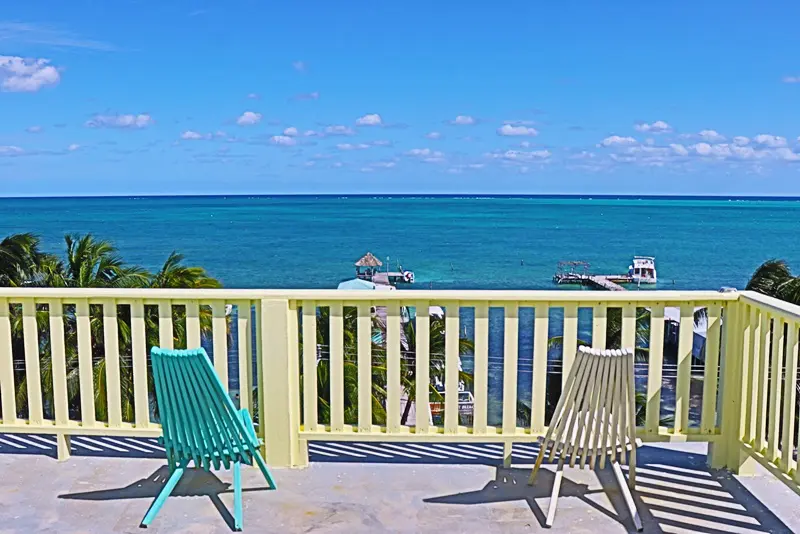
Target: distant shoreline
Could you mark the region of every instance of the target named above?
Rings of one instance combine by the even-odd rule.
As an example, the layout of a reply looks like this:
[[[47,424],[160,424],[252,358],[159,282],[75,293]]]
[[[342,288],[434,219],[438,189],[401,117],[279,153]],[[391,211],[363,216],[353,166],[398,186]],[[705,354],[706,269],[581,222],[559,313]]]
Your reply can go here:
[[[683,201],[787,201],[800,202],[800,196],[757,196],[685,195],[642,195],[620,194],[428,194],[421,193],[411,194],[382,194],[378,193],[334,194],[218,194],[196,195],[109,195],[59,196],[0,196],[0,201],[13,200],[68,200],[127,199],[131,200],[144,199],[413,199],[494,200],[505,199],[572,200],[650,200]]]

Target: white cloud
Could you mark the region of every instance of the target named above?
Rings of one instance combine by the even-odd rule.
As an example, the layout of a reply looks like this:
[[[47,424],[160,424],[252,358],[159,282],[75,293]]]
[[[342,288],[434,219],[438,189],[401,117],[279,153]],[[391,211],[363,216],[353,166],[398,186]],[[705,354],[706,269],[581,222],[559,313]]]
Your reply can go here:
[[[260,95],[256,93],[251,93],[247,95],[248,100],[249,99],[260,99]]]
[[[296,144],[296,140],[291,137],[283,135],[275,135],[270,138],[270,143],[281,146],[293,146]]]
[[[110,128],[139,129],[145,128],[152,125],[155,122],[149,114],[121,114],[119,115],[96,115],[85,123],[85,126],[93,128],[101,128],[105,127]]]
[[[598,146],[602,146],[606,147],[610,146],[619,145],[625,146],[626,145],[633,145],[637,143],[635,139],[628,136],[624,137],[613,135],[602,140]]]
[[[671,132],[672,128],[669,124],[664,121],[659,120],[649,124],[647,123],[639,123],[634,126],[635,129],[640,132],[663,133]]]
[[[305,72],[307,69],[307,64],[303,61],[293,61],[292,65],[295,70],[299,72]]]
[[[0,90],[7,92],[35,92],[46,86],[57,85],[61,79],[58,69],[51,65],[48,59],[28,59],[16,56],[0,56]]]
[[[37,125],[34,126],[33,126],[26,128],[26,130],[29,133],[39,133],[43,131],[42,127]]]
[[[367,114],[355,120],[356,125],[363,126],[378,126],[382,125],[382,117],[378,114]]]
[[[440,139],[443,135],[439,132],[434,131],[426,134],[425,137],[429,139]]]
[[[748,137],[742,136],[735,136],[733,139],[733,143],[738,146],[744,146],[748,144],[749,144],[750,140]]]
[[[391,161],[389,162],[374,162],[369,164],[371,167],[376,168],[381,168],[388,169],[393,168],[396,166],[396,162]]]
[[[796,83],[800,83],[800,76],[786,76],[781,80],[785,83],[789,83],[792,84]]]
[[[6,146],[0,146],[0,156],[12,156],[24,154],[24,150],[17,146],[10,145]]]
[[[550,151],[545,149],[545,150],[528,151],[512,150],[501,151],[488,154],[488,156],[497,159],[519,162],[526,162],[549,159],[552,155]]]
[[[351,128],[347,126],[341,125],[333,125],[325,128],[323,132],[327,135],[354,135],[355,131]]]
[[[519,146],[523,148],[529,148],[533,144],[528,141],[523,141],[521,142],[520,142]]]
[[[422,157],[443,157],[443,152],[433,150],[429,148],[424,148],[422,149],[417,148],[409,150],[405,153],[409,156]]]
[[[753,137],[753,141],[758,144],[773,148],[783,147],[787,145],[787,141],[784,137],[771,135],[772,134],[760,134]]]
[[[684,145],[680,144],[670,144],[669,146],[676,155],[681,156],[687,156],[689,155],[689,151]]]
[[[790,149],[786,147],[782,147],[774,150],[775,156],[785,161],[800,161],[800,154],[795,153]]]
[[[707,143],[698,143],[692,147],[696,153],[702,156],[707,156],[711,155],[711,146]]]
[[[336,145],[337,149],[346,151],[355,150],[362,150],[370,148],[370,146],[362,143],[356,144],[345,143],[341,143]]]
[[[474,117],[466,115],[458,115],[454,120],[450,121],[451,124],[458,125],[472,125],[476,123],[476,121]]]
[[[262,114],[257,112],[249,111],[245,111],[242,115],[238,117],[236,123],[241,126],[246,126],[258,124],[262,119]]]
[[[376,140],[371,143],[373,146],[377,146],[386,147],[392,146],[392,142],[388,140]]]
[[[705,141],[711,143],[719,142],[725,140],[725,136],[722,135],[717,132],[718,131],[706,129],[701,131],[698,135]]]
[[[77,150],[81,148],[81,145],[72,143],[74,144],[70,144],[67,148],[68,151],[72,152]]]
[[[283,134],[285,136],[294,137],[299,135],[298,129],[295,127],[286,127],[288,128],[284,129]]]
[[[505,136],[534,136],[538,135],[538,131],[534,128],[520,125],[521,126],[513,126],[509,124],[506,124],[496,130],[498,135]]]
[[[319,133],[313,130],[305,130],[307,131],[303,132],[303,136],[307,137],[311,137],[320,135]]]
[[[209,134],[202,134],[191,130],[187,130],[182,133],[180,137],[184,140],[195,140],[208,139],[212,136]]]

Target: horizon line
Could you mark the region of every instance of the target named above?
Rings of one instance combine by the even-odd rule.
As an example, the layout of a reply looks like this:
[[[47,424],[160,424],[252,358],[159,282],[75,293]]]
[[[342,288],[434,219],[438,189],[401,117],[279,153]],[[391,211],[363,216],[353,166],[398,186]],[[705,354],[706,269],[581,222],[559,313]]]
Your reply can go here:
[[[11,200],[73,200],[106,199],[177,199],[182,198],[233,199],[244,198],[255,199],[262,198],[269,199],[292,198],[325,199],[336,198],[340,199],[355,198],[390,199],[394,198],[417,199],[551,199],[596,200],[665,200],[774,201],[800,201],[800,196],[764,195],[681,195],[659,194],[552,194],[504,193],[467,193],[463,194],[451,193],[285,193],[269,194],[257,193],[253,194],[237,193],[235,194],[135,194],[56,196],[0,196],[0,201]]]

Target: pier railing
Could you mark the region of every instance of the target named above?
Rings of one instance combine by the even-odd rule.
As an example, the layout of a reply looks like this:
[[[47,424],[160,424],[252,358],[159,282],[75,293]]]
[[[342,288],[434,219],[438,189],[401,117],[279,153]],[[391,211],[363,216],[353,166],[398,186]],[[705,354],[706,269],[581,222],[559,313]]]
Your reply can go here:
[[[224,384],[229,384],[239,403],[256,414],[269,460],[275,466],[306,466],[308,440],[503,442],[509,460],[511,442],[537,440],[546,430],[552,404],[582,342],[599,348],[636,347],[638,436],[647,441],[710,441],[710,464],[747,472],[753,461],[763,463],[788,482],[796,477],[797,355],[800,308],[749,292],[655,291],[608,292],[586,291],[338,291],[27,289],[0,289],[0,432],[50,433],[58,437],[60,457],[69,455],[69,435],[86,434],[153,436],[160,433],[153,397],[148,355],[150,346],[206,347]],[[468,389],[474,397],[471,418],[460,415],[458,390]],[[441,422],[428,417],[430,403],[444,404]],[[412,423],[406,406],[413,401],[416,416]]]

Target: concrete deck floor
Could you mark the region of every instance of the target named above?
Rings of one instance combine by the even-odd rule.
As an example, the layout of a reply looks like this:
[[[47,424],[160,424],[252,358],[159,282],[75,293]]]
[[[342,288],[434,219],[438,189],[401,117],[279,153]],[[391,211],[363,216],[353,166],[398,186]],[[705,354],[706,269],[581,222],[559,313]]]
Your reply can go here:
[[[526,485],[530,467],[520,464],[508,469],[485,465],[389,464],[356,462],[318,462],[303,470],[274,470],[278,491],[266,491],[264,482],[256,468],[243,470],[245,531],[289,533],[312,532],[372,533],[387,532],[508,533],[541,531],[549,501],[553,466],[548,466],[533,488]],[[0,533],[98,533],[143,532],[138,525],[168,473],[161,459],[149,458],[74,457],[62,464],[47,456],[0,454]],[[647,532],[800,532],[800,497],[765,471],[755,477],[740,478],[706,469],[704,444],[643,446],[640,453],[636,501]],[[230,489],[231,472],[189,471],[148,530],[152,532],[201,534],[231,531],[233,495]],[[611,471],[566,470],[553,532],[594,533],[634,531]]]

